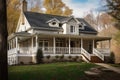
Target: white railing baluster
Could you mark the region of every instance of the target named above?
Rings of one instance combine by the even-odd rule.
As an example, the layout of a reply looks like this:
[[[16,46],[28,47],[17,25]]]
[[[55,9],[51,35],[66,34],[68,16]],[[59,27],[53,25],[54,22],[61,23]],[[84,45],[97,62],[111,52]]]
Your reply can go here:
[[[100,49],[96,48],[96,50],[97,50],[105,56],[110,56],[110,49],[108,48],[103,48],[105,49],[99,48]]]
[[[86,50],[82,48],[81,51],[82,54],[90,60],[91,60],[91,56]]]
[[[104,55],[96,49],[94,47],[93,51],[93,55],[94,54],[100,58],[100,59],[104,61]]]

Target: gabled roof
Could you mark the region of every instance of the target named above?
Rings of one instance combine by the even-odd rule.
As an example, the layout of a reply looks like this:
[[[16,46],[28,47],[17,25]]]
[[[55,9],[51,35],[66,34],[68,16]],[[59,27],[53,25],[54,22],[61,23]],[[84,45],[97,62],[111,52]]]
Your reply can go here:
[[[82,33],[86,33],[84,32],[89,33],[96,33],[97,35],[97,31],[89,24],[83,19],[81,18],[77,18],[77,20],[85,24],[84,29],[80,29],[79,32]]]
[[[55,15],[47,14],[32,12],[24,12],[24,13],[26,17],[26,18],[31,26],[31,27],[35,28],[33,27],[37,28],[41,29],[39,28],[45,29],[43,28],[47,29],[45,28],[51,29],[53,29],[51,28],[58,30],[63,28],[60,27],[50,27],[48,23],[46,22],[52,20],[52,19],[56,19],[60,21],[62,24],[64,20],[65,21],[70,21],[68,20],[72,18],[70,17],[61,16]],[[97,31],[90,26],[84,19],[78,18],[74,18],[81,22],[83,22],[86,26],[85,25],[84,29],[80,29],[80,31],[79,29],[80,33],[86,33],[84,32],[91,33],[97,33]]]

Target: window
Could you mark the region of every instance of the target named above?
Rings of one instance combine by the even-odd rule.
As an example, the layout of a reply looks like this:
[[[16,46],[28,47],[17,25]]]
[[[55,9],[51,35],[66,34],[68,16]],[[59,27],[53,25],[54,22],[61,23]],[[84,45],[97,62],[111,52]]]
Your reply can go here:
[[[73,32],[73,26],[70,27],[70,32]]]
[[[55,25],[56,23],[57,22],[52,22],[52,25]]]
[[[75,32],[75,26],[71,26],[70,28],[70,32],[73,32],[71,33]]]
[[[82,28],[82,25],[79,25],[79,29]]]

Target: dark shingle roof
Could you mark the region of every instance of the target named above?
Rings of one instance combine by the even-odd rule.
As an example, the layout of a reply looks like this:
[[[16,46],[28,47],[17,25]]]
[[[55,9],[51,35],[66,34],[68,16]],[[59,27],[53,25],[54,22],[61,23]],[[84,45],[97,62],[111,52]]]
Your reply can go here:
[[[47,22],[48,21],[54,18],[55,18],[60,21],[63,22],[70,19],[70,17],[60,16],[55,15],[45,14],[33,12],[24,12],[25,15],[28,21],[32,27],[38,27],[43,29],[44,28],[52,29],[53,28],[57,30],[58,28],[58,30],[63,28],[60,27],[50,27]],[[97,33],[97,31],[90,26],[84,19],[78,18],[76,19],[81,22],[82,22],[86,25],[84,29],[82,29],[84,30],[80,29],[80,33],[84,33],[82,32],[86,33],[84,32],[91,33]]]
[[[82,33],[86,32],[89,33],[96,33],[97,35],[97,31],[89,24],[83,19],[81,18],[77,18],[77,20],[84,23],[85,25],[84,29],[80,29],[79,32]]]

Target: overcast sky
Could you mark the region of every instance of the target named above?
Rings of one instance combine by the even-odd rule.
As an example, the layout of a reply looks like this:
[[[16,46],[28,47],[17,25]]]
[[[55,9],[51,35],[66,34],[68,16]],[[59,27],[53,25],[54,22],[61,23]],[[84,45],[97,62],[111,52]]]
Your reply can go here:
[[[68,7],[69,5],[69,8],[73,9],[73,15],[76,17],[82,17],[86,15],[86,14],[92,10],[92,11],[96,11],[96,9],[100,8],[101,5],[102,7],[102,2],[101,1],[103,0],[62,0]]]

